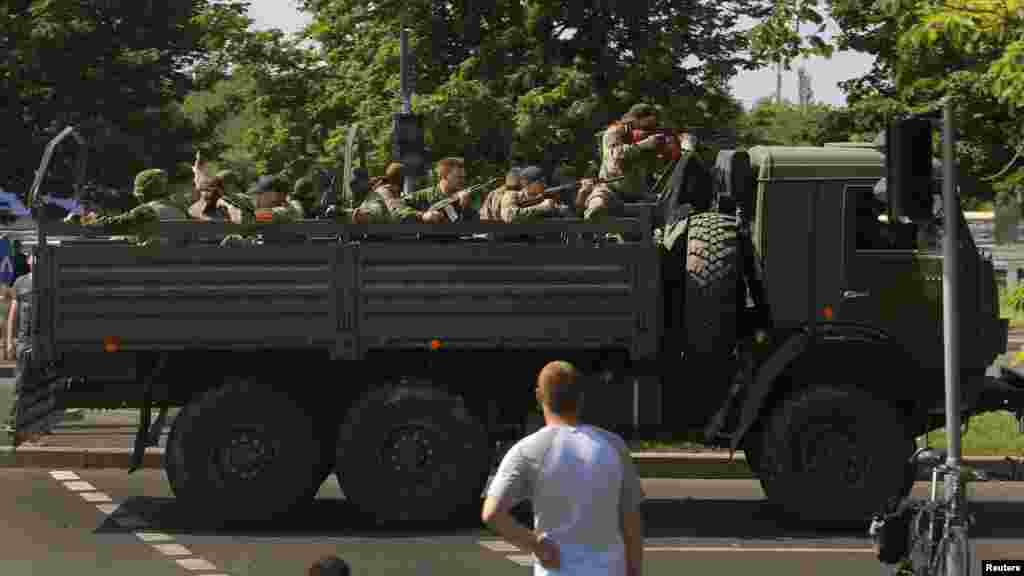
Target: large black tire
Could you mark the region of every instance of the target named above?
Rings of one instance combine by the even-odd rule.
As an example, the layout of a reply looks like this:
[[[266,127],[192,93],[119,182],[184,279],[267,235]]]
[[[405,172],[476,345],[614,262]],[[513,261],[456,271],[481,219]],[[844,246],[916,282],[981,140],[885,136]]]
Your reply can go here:
[[[443,523],[450,520],[461,520],[464,514],[473,511],[478,515],[491,457],[486,430],[467,409],[462,399],[435,388],[386,386],[372,390],[350,410],[340,432],[337,459],[340,483],[346,496],[358,510],[379,525]]]
[[[163,461],[163,465],[167,479],[173,493],[177,494],[184,488],[179,483],[180,478],[177,472],[177,464],[179,457],[182,425],[188,417],[186,413],[192,405],[188,404],[181,408],[173,420],[166,440]]]
[[[906,463],[912,452],[902,414],[863,390],[850,387],[819,385],[794,392],[772,409],[762,440],[759,463],[769,503],[778,509],[784,520],[815,527],[865,527],[873,514],[879,510],[892,498],[900,495],[907,490],[909,469]]]
[[[296,512],[311,501],[322,479],[321,446],[312,422],[304,409],[286,394],[261,385],[240,381],[207,392],[176,417],[168,442],[165,467],[171,487],[180,505],[212,524],[220,525],[269,521],[280,515]]]
[[[735,217],[712,212],[691,215],[687,227],[687,245],[684,311],[687,343],[686,357],[715,370],[726,364],[736,345],[741,275],[741,264],[738,248],[737,221]]]

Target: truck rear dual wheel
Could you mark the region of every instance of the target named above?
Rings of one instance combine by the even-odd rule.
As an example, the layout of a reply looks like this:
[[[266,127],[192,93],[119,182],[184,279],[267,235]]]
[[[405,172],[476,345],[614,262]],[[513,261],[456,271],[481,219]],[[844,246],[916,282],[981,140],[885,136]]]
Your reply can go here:
[[[902,414],[864,390],[847,386],[815,385],[792,393],[771,410],[766,421],[756,465],[769,502],[787,521],[818,527],[865,527],[873,514],[881,509],[889,499],[905,495],[912,483],[912,469],[906,464],[913,451],[913,442],[904,424]]]
[[[175,419],[167,443],[164,466],[173,492],[182,506],[207,522],[219,525],[241,522],[260,522],[298,511],[311,502],[327,473],[321,459],[322,446],[311,419],[301,405],[284,393],[266,386],[240,381],[206,392],[198,400],[181,411]]]
[[[357,509],[377,524],[433,524],[470,518],[473,512],[479,517],[482,494],[490,467],[491,453],[485,428],[468,410],[462,399],[444,391],[428,387],[388,386],[372,390],[351,408],[340,431],[337,458],[340,484],[346,496]]]

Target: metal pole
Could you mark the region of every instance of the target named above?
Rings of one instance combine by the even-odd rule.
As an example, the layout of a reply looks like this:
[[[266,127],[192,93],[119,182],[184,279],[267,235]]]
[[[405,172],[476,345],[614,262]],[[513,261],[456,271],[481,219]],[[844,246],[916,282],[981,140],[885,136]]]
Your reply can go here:
[[[403,26],[400,33],[400,81],[402,101],[402,112],[409,115],[412,111],[412,88],[410,74],[411,59],[408,53],[408,30]],[[414,191],[414,185],[415,183],[414,176],[409,169],[404,170],[403,189],[403,195],[410,196]]]
[[[781,106],[782,100],[782,64],[780,59],[776,64],[777,85],[776,90],[776,104]]]
[[[947,465],[954,470],[954,474],[945,476],[945,499],[952,507],[952,519],[957,520],[961,517],[963,500],[958,488],[961,453],[960,393],[959,290],[959,240],[960,208],[956,193],[954,157],[954,137],[953,116],[951,99],[947,97],[943,111],[943,189],[945,224],[946,228],[943,241],[943,303],[945,362],[945,395],[946,431],[948,440]],[[958,546],[948,547],[947,558],[947,575],[958,576],[966,573],[966,567],[962,565],[964,559]],[[966,529],[958,521],[950,529]]]

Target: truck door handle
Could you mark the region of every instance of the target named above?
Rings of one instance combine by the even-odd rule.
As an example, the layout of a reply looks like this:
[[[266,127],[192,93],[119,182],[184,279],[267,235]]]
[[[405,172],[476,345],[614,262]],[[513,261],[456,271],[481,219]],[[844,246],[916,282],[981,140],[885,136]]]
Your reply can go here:
[[[847,290],[843,292],[842,297],[845,299],[850,299],[861,298],[870,296],[870,291],[859,291]]]

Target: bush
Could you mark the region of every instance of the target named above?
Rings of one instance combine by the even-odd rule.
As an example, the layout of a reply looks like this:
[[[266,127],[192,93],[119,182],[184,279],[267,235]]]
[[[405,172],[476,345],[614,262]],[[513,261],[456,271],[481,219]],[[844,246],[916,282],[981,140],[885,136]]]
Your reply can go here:
[[[1004,302],[1007,308],[1008,308],[1015,313],[1024,313],[1024,286],[1019,286],[1011,292],[1004,291]]]

